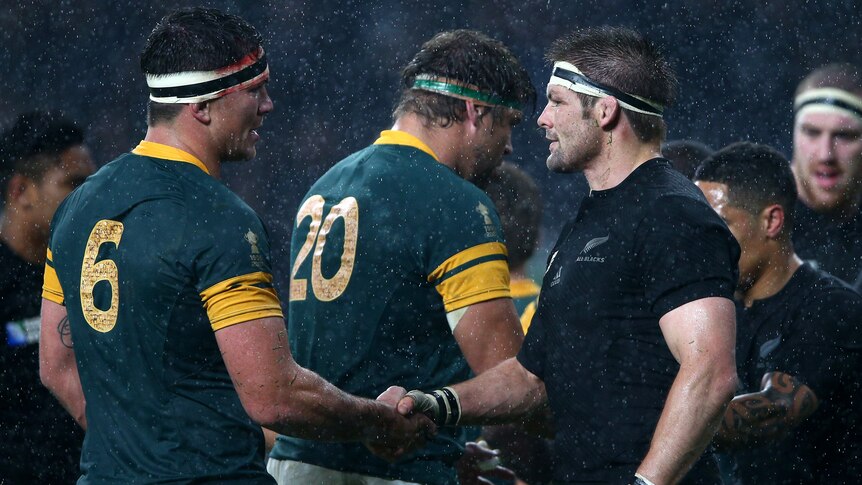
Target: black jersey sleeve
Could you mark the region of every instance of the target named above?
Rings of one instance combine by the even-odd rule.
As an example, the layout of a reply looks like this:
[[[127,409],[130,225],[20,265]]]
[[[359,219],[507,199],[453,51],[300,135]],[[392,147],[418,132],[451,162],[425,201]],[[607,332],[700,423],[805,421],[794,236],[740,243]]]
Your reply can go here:
[[[659,198],[653,207],[647,210],[639,226],[635,251],[645,290],[645,295],[654,313],[660,317],[683,304],[703,298],[717,296],[732,299],[738,272],[739,246],[726,226],[706,202],[690,197],[674,195]]]

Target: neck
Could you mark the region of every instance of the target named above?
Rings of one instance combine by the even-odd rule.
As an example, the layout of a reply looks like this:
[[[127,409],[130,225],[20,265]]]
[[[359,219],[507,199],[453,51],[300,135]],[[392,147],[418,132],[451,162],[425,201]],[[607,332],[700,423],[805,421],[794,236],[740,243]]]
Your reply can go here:
[[[651,159],[661,156],[658,142],[643,143],[638,140],[632,131],[618,128],[604,133],[600,152],[583,171],[591,190],[603,190],[612,188],[620,184],[624,180],[639,166]]]
[[[463,149],[457,141],[460,137],[455,136],[461,128],[461,123],[453,123],[445,128],[440,126],[435,122],[429,125],[425,125],[425,119],[413,113],[408,113],[401,116],[396,120],[391,129],[406,132],[416,137],[428,146],[436,156],[439,162],[447,166],[463,177],[463,173],[458,161],[463,153]]]
[[[32,264],[41,264],[45,262],[47,247],[47,237],[31,224],[23,220],[18,209],[7,205],[0,227],[0,239],[19,257]]]
[[[210,175],[217,179],[220,178],[220,169],[221,163],[212,143],[208,139],[206,133],[184,127],[183,114],[180,114],[174,121],[167,123],[162,123],[149,127],[144,140],[177,148],[193,155],[205,165]]]
[[[750,307],[754,301],[771,297],[784,288],[798,268],[802,265],[802,261],[793,250],[792,245],[787,244],[779,250],[772,253],[772,257],[764,263],[764,269],[751,286],[740,295],[745,307]]]

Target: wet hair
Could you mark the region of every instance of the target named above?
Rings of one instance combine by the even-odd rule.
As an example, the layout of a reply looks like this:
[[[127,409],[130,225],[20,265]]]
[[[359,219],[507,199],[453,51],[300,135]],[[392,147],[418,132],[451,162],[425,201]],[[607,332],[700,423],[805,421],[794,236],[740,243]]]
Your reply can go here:
[[[262,38],[255,28],[240,17],[211,8],[196,7],[177,10],[162,18],[148,37],[141,55],[140,64],[143,74],[166,74],[190,71],[208,71],[228,66],[252,52],[262,45]],[[160,103],[150,101],[148,105],[148,124],[152,125],[174,119],[181,110],[184,105]]]
[[[519,268],[532,256],[538,243],[539,229],[542,217],[542,202],[537,184],[528,174],[510,162],[504,162],[493,171],[484,190],[495,205],[500,218],[508,252],[508,260],[511,268]]]
[[[59,164],[61,154],[70,148],[84,143],[84,134],[82,129],[59,112],[49,111],[32,111],[19,115],[13,125],[0,135],[0,193],[4,198],[9,181],[14,174],[21,174],[35,181],[40,181],[46,172]]]
[[[694,180],[727,184],[731,206],[744,210],[753,216],[758,214],[769,205],[778,204],[784,211],[784,235],[789,238],[793,225],[793,213],[797,199],[797,188],[789,163],[781,153],[769,146],[747,142],[737,142],[718,151],[704,161],[696,170]]]
[[[796,90],[795,97],[810,89],[825,88],[836,88],[849,92],[858,96],[862,96],[862,72],[857,66],[847,63],[833,63],[821,67],[813,71],[801,81]]]
[[[675,74],[657,47],[636,31],[627,28],[602,26],[604,27],[580,29],[555,41],[547,52],[546,59],[552,63],[562,61],[572,63],[587,77],[601,84],[644,98],[667,107],[671,106],[674,100],[677,82]],[[665,139],[666,127],[663,119],[622,109],[636,135],[642,142],[657,140],[661,141]],[[577,93],[584,107],[592,107],[598,98]]]
[[[394,119],[408,113],[414,113],[422,117],[427,125],[435,123],[445,127],[464,120],[466,108],[464,100],[446,95],[411,88],[418,75],[429,75],[451,79],[478,87],[482,91],[525,105],[530,103],[535,104],[536,92],[528,73],[505,45],[477,31],[465,30],[453,30],[439,33],[423,44],[421,49],[402,70],[400,85],[401,91],[393,112]],[[494,107],[490,111],[495,122],[502,120],[503,112],[508,108]]]
[[[694,175],[695,170],[702,161],[714,153],[713,149],[703,143],[693,140],[674,140],[663,144],[661,147],[661,153],[663,157],[671,161],[673,167],[688,178],[691,179]]]

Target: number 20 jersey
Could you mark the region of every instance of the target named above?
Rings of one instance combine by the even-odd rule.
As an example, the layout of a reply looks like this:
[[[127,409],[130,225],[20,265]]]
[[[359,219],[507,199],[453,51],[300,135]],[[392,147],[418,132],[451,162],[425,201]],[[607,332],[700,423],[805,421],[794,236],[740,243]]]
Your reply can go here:
[[[208,477],[221,483],[273,483],[263,467],[264,455],[262,431],[246,415],[227,372],[213,332],[257,318],[283,315],[272,283],[267,236],[259,217],[223,184],[206,173],[206,167],[189,153],[161,144],[143,142],[130,154],[124,155],[99,170],[63,202],[53,219],[43,297],[66,306],[82,385],[86,399],[87,430],[82,457],[82,483],[188,483]]]
[[[401,131],[384,131],[375,144],[339,162],[312,186],[298,212],[291,248],[291,281],[288,325],[291,347],[297,362],[352,394],[374,398],[391,385],[423,389],[437,388],[469,378],[470,371],[447,322],[446,313],[486,300],[510,296],[506,253],[497,216],[487,195],[434,158],[433,152],[417,138]],[[448,462],[460,455],[461,434],[450,428],[441,429],[437,439],[411,460],[392,466],[371,455],[359,444],[318,443],[280,436],[271,457],[305,462],[332,469],[425,483],[448,483]]]

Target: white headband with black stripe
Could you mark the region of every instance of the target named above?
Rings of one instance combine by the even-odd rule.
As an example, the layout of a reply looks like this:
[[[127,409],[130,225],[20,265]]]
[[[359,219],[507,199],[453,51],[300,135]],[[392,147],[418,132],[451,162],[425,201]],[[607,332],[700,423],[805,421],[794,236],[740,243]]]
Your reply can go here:
[[[221,97],[233,92],[255,85],[269,78],[269,70],[265,54],[262,48],[258,48],[255,52],[248,54],[238,61],[228,66],[211,71],[193,71],[164,74],[147,74],[146,78],[150,93],[150,99],[155,102],[173,104],[198,103]]]
[[[847,91],[836,88],[819,88],[806,91],[797,96],[794,101],[794,108],[797,117],[805,113],[814,112],[846,115],[851,116],[862,121],[862,98]]]
[[[577,67],[570,63],[561,61],[554,64],[551,78],[549,84],[562,86],[572,91],[595,97],[614,96],[622,108],[650,116],[663,117],[664,106],[648,99],[624,92],[615,88],[603,85],[586,77]]]

